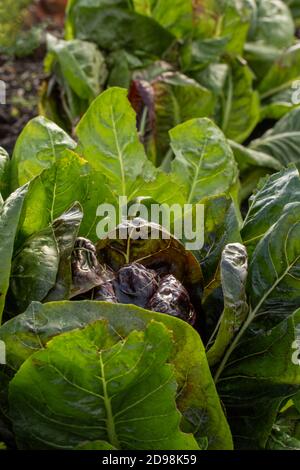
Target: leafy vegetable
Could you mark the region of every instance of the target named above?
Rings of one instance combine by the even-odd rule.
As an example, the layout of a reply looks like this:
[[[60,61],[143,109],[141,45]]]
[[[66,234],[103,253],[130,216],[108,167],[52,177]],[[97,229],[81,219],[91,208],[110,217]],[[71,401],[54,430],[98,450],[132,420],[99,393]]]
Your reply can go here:
[[[204,349],[198,334],[187,324],[170,316],[156,313],[150,313],[137,307],[85,301],[86,302],[53,302],[42,305],[38,303],[33,303],[24,314],[19,315],[2,326],[0,330],[0,338],[7,343],[7,363],[9,367],[23,374],[23,363],[26,373],[27,365],[31,364],[36,354],[40,354],[41,342],[44,346],[51,338],[56,337],[64,345],[63,338],[69,338],[72,342],[72,335],[81,335],[85,336],[88,331],[96,331],[99,319],[103,329],[105,320],[110,325],[108,338],[112,347],[117,342],[117,348],[121,346],[120,338],[126,338],[135,330],[143,332],[153,321],[158,322],[158,328],[162,331],[167,332],[162,327],[161,322],[165,325],[169,331],[173,331],[174,341],[171,351],[170,361],[175,369],[175,377],[180,391],[177,395],[177,406],[181,412],[189,414],[188,410],[198,410],[202,417],[199,430],[200,435],[208,437],[209,448],[216,449],[231,448],[231,437],[206,361]],[[81,367],[75,362],[74,367],[81,371],[79,375],[80,380],[88,380],[88,376],[82,374]],[[72,330],[71,336],[56,336]],[[88,354],[86,358],[80,360],[90,360],[92,355]],[[139,369],[133,369],[132,372],[139,374]],[[99,433],[99,428],[89,431]],[[86,332],[85,325],[92,325]],[[107,341],[106,335],[102,335],[102,340]],[[89,428],[83,428],[83,433],[87,432]],[[86,435],[78,440],[85,441]],[[160,407],[160,397],[156,406]],[[166,342],[170,341],[168,332]],[[76,350],[72,348],[74,355]]]
[[[117,448],[149,449],[198,449],[197,443],[192,436],[183,434],[179,429],[180,417],[175,404],[176,385],[173,367],[166,364],[172,345],[170,335],[165,327],[159,323],[151,323],[146,329],[144,333],[132,331],[125,340],[118,341],[109,334],[107,323],[98,321],[82,330],[62,335],[52,340],[47,346],[47,350],[38,352],[26,361],[11,383],[10,390],[15,431],[23,448],[71,448],[86,440],[102,439]],[[74,399],[80,404],[76,411],[73,406]],[[69,358],[66,368],[64,357],[67,353]],[[46,391],[45,403],[39,399],[41,394],[45,396]],[[66,398],[62,401],[58,400],[62,392]],[[80,374],[83,369],[89,370],[85,375]],[[24,386],[29,390],[27,396]],[[77,423],[74,428],[74,417]],[[46,417],[41,421],[41,415]]]
[[[49,36],[45,67],[48,75],[42,91],[40,110],[45,116],[30,120],[19,137],[11,158],[0,148],[0,316],[0,367],[0,440],[8,449],[145,450],[264,449],[299,449],[300,375],[299,362],[300,290],[299,67],[299,1],[290,0],[204,0],[200,2],[189,0],[70,0],[67,7],[65,40]],[[200,242],[191,244],[188,231]]]

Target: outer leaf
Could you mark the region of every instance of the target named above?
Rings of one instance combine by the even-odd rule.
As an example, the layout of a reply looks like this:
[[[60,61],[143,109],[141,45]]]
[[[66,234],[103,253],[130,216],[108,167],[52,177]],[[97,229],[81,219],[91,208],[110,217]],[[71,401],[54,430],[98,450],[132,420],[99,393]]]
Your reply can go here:
[[[69,299],[72,284],[71,257],[75,243],[83,216],[82,210],[80,204],[76,203],[66,212],[60,217],[54,221],[52,225],[59,253],[59,263],[56,281],[55,285],[47,295],[46,301],[60,300]]]
[[[259,91],[264,99],[272,96],[277,93],[290,87],[295,80],[300,76],[299,70],[300,58],[300,44],[295,44],[285,51],[278,57],[261,82],[259,86]]]
[[[14,189],[29,181],[42,172],[45,168],[49,168],[59,157],[61,151],[67,148],[72,149],[76,148],[76,143],[61,129],[57,125],[41,116],[30,121],[24,128],[17,141],[11,163],[11,187]]]
[[[163,323],[174,333],[174,347],[170,360],[175,366],[176,378],[180,391],[177,403],[179,410],[183,413],[189,409],[198,409],[202,416],[198,435],[208,436],[209,449],[227,449],[231,447],[230,433],[211,378],[205,355],[204,349],[199,336],[194,329],[185,323],[170,316],[152,312],[151,313],[133,306],[116,305],[91,301],[84,302],[53,302],[42,305],[34,302],[26,312],[3,325],[0,330],[0,339],[6,341],[7,353],[7,362],[10,368],[17,370],[27,357],[41,348],[41,344],[46,344],[50,338],[67,331],[82,327],[99,319],[107,319],[113,331],[120,337],[126,337],[132,330],[144,330],[146,326],[153,319]]]
[[[125,49],[130,50],[134,52],[138,51],[159,57],[169,48],[174,41],[175,37],[151,18],[138,14],[131,10],[127,1],[123,0],[78,0],[71,3],[68,10],[67,21],[67,28],[72,32],[72,36],[78,39],[94,42],[102,49],[110,50]]]
[[[144,332],[132,331],[127,338],[117,342],[115,336],[109,334],[107,322],[100,321],[90,325],[80,331],[75,331],[59,336],[48,343],[46,350],[38,352],[26,361],[12,381],[10,387],[11,411],[19,444],[24,448],[72,448],[87,440],[105,440],[118,449],[199,449],[192,435],[184,434],[179,430],[180,414],[176,408],[176,384],[173,367],[166,363],[172,347],[171,335],[163,324],[151,322]],[[75,409],[74,400],[78,403]]]
[[[142,145],[139,141],[136,129],[136,117],[126,97],[127,93],[126,89],[116,88],[111,88],[105,92],[94,101],[85,115],[82,119],[77,128],[77,134],[86,159],[88,160],[92,167],[102,172],[107,178],[110,184],[111,189],[115,191],[118,195],[130,195],[137,177],[142,176],[147,159]]]
[[[221,267],[221,280],[224,299],[224,310],[220,318],[219,327],[216,338],[213,345],[208,351],[207,356],[210,366],[213,366],[221,360],[226,349],[233,339],[247,317],[248,309],[246,294],[246,285],[248,270],[247,252],[244,245],[238,244],[230,244],[226,246],[222,254]]]
[[[197,256],[200,261],[201,268],[203,272],[205,287],[212,283],[216,280],[222,251],[228,243],[242,242],[239,231],[239,224],[232,199],[223,195],[206,198],[200,201],[205,205],[205,218],[204,225],[205,242],[203,248]]]
[[[12,269],[10,282],[9,305],[9,310],[14,309],[14,313],[19,313],[24,311],[33,300],[42,301],[55,284],[59,265],[59,253],[54,233],[52,227],[48,227],[42,231],[35,234],[28,239],[14,258],[12,264]]]
[[[282,214],[278,220],[268,231],[258,244],[253,254],[249,268],[249,299],[252,309],[248,322],[251,322],[251,328],[254,332],[257,327],[258,328],[265,330],[275,325],[289,315],[299,306],[300,298],[300,280],[299,276],[300,262],[299,232],[300,230],[300,202],[286,205]]]
[[[255,150],[263,152],[273,157],[285,166],[293,162],[300,165],[299,147],[300,143],[300,107],[292,111],[285,116],[271,129],[260,138],[251,142],[250,147]]]
[[[268,119],[272,119],[277,120],[281,119],[284,115],[288,113],[300,105],[295,102],[298,100],[293,100],[295,91],[294,85],[292,83],[292,87],[287,88],[273,95],[268,99],[263,102],[261,112],[261,120]]]
[[[271,435],[267,443],[267,448],[273,450],[300,450],[300,414],[295,407],[292,406],[285,411],[279,414],[277,419],[273,427]]]
[[[280,0],[256,0],[257,8],[253,17],[249,38],[255,41],[259,41],[282,48],[291,45],[294,39],[294,24],[292,16],[288,7]]]
[[[175,126],[193,118],[199,118],[213,115],[215,103],[215,98],[211,91],[203,87],[195,81],[177,72],[167,72],[160,76],[153,84],[155,119],[154,129],[153,130],[156,143],[159,162],[161,162],[162,158],[167,152],[169,148],[169,143],[168,132]]]
[[[100,173],[91,169],[87,162],[71,151],[64,151],[57,162],[31,182],[28,194],[26,200],[26,204],[22,216],[22,223],[18,235],[18,246],[31,235],[43,229],[49,225],[72,205],[75,200],[79,201],[84,210],[85,214],[81,230],[81,234],[92,238],[97,239],[95,227],[97,221],[96,212],[98,205],[105,201],[111,197],[109,190],[105,184],[105,179]]]
[[[259,98],[258,93],[253,90],[253,73],[246,64],[235,61],[232,65],[231,72],[229,72],[223,98],[223,109],[222,130],[228,138],[238,142],[242,142],[249,136],[259,120]]]
[[[299,366],[292,363],[292,346],[296,338],[296,331],[300,323],[300,314],[299,310],[288,317],[288,311],[284,320],[271,330],[265,332],[261,331],[255,336],[244,338],[232,356],[219,382],[219,393],[226,407],[230,424],[234,435],[236,448],[245,448],[256,449],[265,447],[271,433],[283,400],[296,394],[300,387],[300,381]]]
[[[256,193],[250,198],[249,210],[244,222],[242,233],[243,242],[247,246],[248,252],[252,252],[255,247],[272,225],[276,223],[282,214],[287,204],[300,201],[300,183],[298,170],[293,165],[285,169],[262,182]]]
[[[251,148],[245,147],[233,141],[230,141],[230,145],[234,153],[235,158],[238,164],[240,171],[243,172],[254,167],[260,167],[264,168],[278,171],[282,168],[282,164],[277,160],[271,156],[267,154],[260,151],[257,151]]]
[[[249,0],[244,1],[236,0],[227,0],[224,2],[220,2],[221,9],[223,10],[220,16],[221,32],[221,36],[229,36],[230,40],[226,48],[226,51],[231,54],[238,55],[242,55],[244,46],[248,33],[251,15],[253,8],[253,1]],[[218,4],[217,0],[215,3]]]
[[[95,100],[77,127],[77,132],[84,155],[92,167],[107,178],[110,190],[114,193],[116,208],[118,204],[118,196],[127,196],[129,202],[137,197],[150,195],[160,203],[168,201],[179,202],[183,201],[181,182],[175,175],[168,175],[158,170],[148,161],[143,147],[139,140],[136,128],[136,116],[127,98],[127,90],[119,88],[111,88]]]
[[[107,76],[107,71],[104,58],[100,51],[97,48],[95,44],[79,40],[65,41],[56,39],[53,35],[47,35],[48,50],[53,53],[58,61],[65,79],[69,84],[73,90],[80,98],[91,101],[101,92],[101,86],[105,83]]]
[[[134,7],[136,12],[152,17],[154,19],[165,28],[170,31],[178,37],[181,37],[189,33],[192,27],[192,2],[188,0],[133,0]]]
[[[220,62],[220,57],[225,51],[225,49],[229,41],[229,36],[225,37],[215,37],[204,39],[199,39],[185,42],[182,47],[181,56],[181,64],[184,71],[196,71],[205,67],[209,64],[214,63],[214,65],[220,65],[215,63]]]
[[[10,195],[1,209],[0,216],[0,237],[1,241],[0,250],[1,263],[0,272],[0,324],[5,301],[5,297],[8,289],[11,269],[11,262],[15,238],[25,196],[27,195],[28,186],[24,186]]]
[[[237,177],[237,169],[233,154],[222,132],[209,120],[205,118],[203,119],[194,119],[178,126],[174,129],[170,131],[171,145],[176,157],[172,165],[173,170],[186,183],[186,199],[187,203],[198,203],[202,198],[223,193],[229,193],[231,188],[235,184]]]

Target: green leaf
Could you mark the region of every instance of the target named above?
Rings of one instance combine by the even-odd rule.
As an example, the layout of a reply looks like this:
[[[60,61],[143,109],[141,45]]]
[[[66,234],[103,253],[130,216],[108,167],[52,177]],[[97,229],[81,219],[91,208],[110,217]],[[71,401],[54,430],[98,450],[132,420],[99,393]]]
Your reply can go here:
[[[225,2],[220,2],[220,5],[223,11],[220,17],[220,27],[222,36],[228,36],[230,40],[226,48],[226,52],[233,55],[241,55],[243,52],[244,44],[246,40],[249,28],[250,20],[253,7],[253,1],[226,0]]]
[[[265,119],[271,119],[278,120],[294,109],[299,106],[298,98],[295,94],[295,92],[298,93],[293,82],[292,86],[279,92],[274,94],[270,98],[263,101],[261,111],[261,121]]]
[[[300,264],[299,232],[300,228],[300,205],[298,202],[286,205],[278,221],[274,223],[259,242],[254,250],[249,267],[249,284],[250,288],[249,299],[252,309],[249,320],[253,323],[251,327],[253,331],[258,327],[264,330],[275,325],[293,312],[299,306],[300,298],[300,279],[298,275]]]
[[[268,440],[266,447],[271,450],[300,450],[300,413],[296,408],[292,406],[285,411],[280,413],[276,421],[273,426],[272,432]]]
[[[211,367],[218,363],[222,358],[224,353],[234,337],[239,330],[246,318],[248,313],[248,309],[246,293],[246,285],[248,270],[247,252],[243,245],[238,243],[234,244],[228,244],[225,248],[222,254],[221,265],[221,281],[224,299],[224,310],[220,318],[216,337],[213,345],[208,351],[207,356],[209,364]]]
[[[186,199],[187,203],[198,203],[202,198],[223,193],[229,193],[237,178],[237,169],[233,154],[224,136],[217,126],[212,123],[209,119],[204,118],[202,119],[194,119],[178,126],[170,131],[171,145],[175,155],[175,159],[172,164],[172,169],[182,180],[186,186]]]
[[[59,160],[48,169],[44,171],[34,180],[30,184],[25,206],[22,215],[22,222],[19,227],[18,238],[17,242],[18,246],[31,235],[43,229],[49,225],[72,205],[77,200],[83,208],[84,213],[84,217],[80,232],[83,236],[90,236],[93,240],[97,239],[96,232],[96,225],[97,219],[96,212],[98,205],[108,200],[111,196],[110,192],[105,183],[104,177],[98,172],[93,170],[86,161],[70,150],[65,150],[61,155]]]
[[[269,437],[281,403],[285,399],[297,393],[300,389],[299,365],[293,358],[295,346],[298,336],[300,320],[300,311],[293,312],[299,307],[300,297],[299,265],[300,259],[299,237],[300,223],[300,202],[287,203],[279,208],[280,215],[275,218],[273,211],[276,206],[274,195],[287,182],[296,176],[290,172],[287,178],[276,181],[273,176],[273,198],[269,192],[269,215],[274,219],[266,233],[262,235],[250,258],[247,292],[250,309],[247,318],[224,355],[215,375],[215,379],[219,385],[220,394],[225,404],[233,432],[236,436],[240,446],[253,446],[263,448]],[[267,200],[261,203],[261,207],[268,205]],[[267,209],[264,214],[267,221],[268,215]],[[283,197],[279,203],[286,201]]]
[[[180,392],[177,396],[177,406],[182,413],[189,409],[197,408],[202,414],[202,418],[199,434],[208,437],[209,449],[231,449],[231,443],[230,432],[211,378],[205,355],[204,348],[196,331],[184,322],[167,315],[146,311],[134,306],[86,301],[84,302],[53,302],[42,305],[38,303],[32,303],[26,312],[5,323],[0,329],[0,339],[6,341],[7,357],[7,364],[12,370],[17,370],[25,360],[42,347],[53,337],[67,331],[83,327],[100,319],[106,319],[118,338],[125,338],[134,330],[144,331],[147,325],[153,320],[164,323],[168,329],[173,331],[174,339],[174,345],[170,362],[175,365],[176,377]],[[82,371],[87,369],[81,369],[80,375],[82,376]]]
[[[300,108],[297,108],[286,115],[261,137],[251,142],[250,148],[257,151],[265,153],[273,157],[286,167],[290,163],[294,163],[300,165],[299,149],[300,141]]]
[[[138,141],[138,135],[136,129],[136,116],[127,99],[127,90],[119,88],[111,88],[98,97],[92,104],[87,112],[80,122],[76,130],[85,157],[92,167],[103,173],[107,178],[109,182],[111,190],[116,192],[117,195],[123,196],[130,195],[134,187],[136,178],[142,176],[147,160],[142,144]]]
[[[192,27],[192,2],[189,0],[133,0],[133,4],[136,12],[153,18],[162,26],[173,33],[177,37],[182,37],[189,33]]]
[[[266,153],[261,152],[248,147],[246,147],[233,141],[230,141],[230,146],[232,149],[240,171],[244,172],[249,169],[253,169],[253,167],[259,167],[267,169],[279,171],[282,167],[281,163],[277,160],[271,156]]]
[[[265,447],[272,432],[273,427],[282,403],[287,397],[291,397],[300,390],[300,382],[299,365],[294,364],[292,360],[293,351],[292,346],[295,341],[300,323],[300,310],[291,315],[286,312],[286,318],[275,327],[267,331],[257,331],[255,335],[243,339],[233,354],[228,365],[218,383],[218,388],[220,396],[226,406],[227,414],[235,440],[235,448],[261,449]]]
[[[102,87],[106,80],[107,76],[107,71],[104,58],[100,51],[97,48],[95,44],[79,40],[65,41],[56,39],[53,35],[47,34],[47,45],[49,52],[53,54],[58,62],[62,72],[63,76],[75,93],[82,99],[92,101],[101,91]]]
[[[282,50],[277,48],[271,44],[266,44],[260,41],[256,42],[246,42],[244,49],[243,56],[247,61],[250,67],[254,73],[257,83],[261,82],[267,74],[275,61],[282,55]]]
[[[46,168],[48,168],[59,158],[61,151],[67,148],[72,149],[76,148],[76,143],[61,129],[57,125],[41,116],[30,121],[24,128],[17,141],[14,151],[11,163],[11,188],[14,189],[26,183],[42,172]]]
[[[9,181],[10,173],[9,175],[10,165],[10,161],[8,153],[1,147],[0,148],[0,193],[4,199],[5,199],[8,194],[9,186]]]
[[[257,7],[254,11],[249,37],[250,41],[259,41],[263,43],[270,44],[279,48],[288,47],[293,43],[294,37],[294,24],[292,16],[288,7],[280,0],[256,0]]]
[[[49,301],[69,299],[71,290],[72,282],[71,257],[76,239],[78,235],[79,229],[83,216],[82,209],[79,203],[75,203],[71,208],[60,217],[54,221],[52,225],[59,253],[59,263],[56,281],[55,285],[49,292],[45,301]]]
[[[0,274],[0,323],[1,325],[2,314],[5,302],[6,295],[9,285],[9,281],[11,269],[11,262],[15,238],[24,200],[28,190],[28,186],[20,188],[10,195],[2,207],[0,213],[0,237],[1,241],[0,250],[1,263]]]
[[[282,214],[287,204],[300,201],[300,185],[299,172],[293,165],[288,168],[284,169],[280,172],[273,175],[262,182],[257,191],[251,198],[249,202],[249,209],[243,224],[242,235],[243,242],[247,247],[248,252],[252,253],[254,249],[265,234],[278,220]]]
[[[205,239],[204,246],[200,252],[195,255],[199,260],[203,274],[204,280],[204,285],[207,287],[216,280],[218,276],[217,272],[219,268],[220,260],[223,250],[227,244],[241,242],[239,230],[239,223],[236,214],[234,205],[231,198],[222,195],[220,196],[214,196],[200,200],[205,207],[204,235]]]
[[[180,73],[176,72],[166,72],[158,77],[152,84],[154,95],[154,100],[155,122],[153,131],[158,157],[159,163],[161,163],[162,157],[168,152],[169,146],[169,138],[168,133],[173,127],[190,119],[204,117],[213,115],[215,103],[215,98],[212,92],[195,81]]]
[[[118,449],[199,449],[192,435],[185,434],[180,431],[180,414],[176,407],[176,384],[173,367],[167,363],[172,347],[172,336],[165,326],[156,322],[151,322],[144,332],[132,331],[127,337],[121,339],[109,331],[107,322],[99,321],[81,330],[64,334],[50,341],[45,349],[36,353],[24,363],[10,384],[11,412],[19,445],[23,448],[52,448],[69,449],[79,445],[86,440],[105,440]],[[74,400],[78,403],[74,409]],[[68,362],[64,361],[67,354]]]
[[[262,99],[268,98],[290,87],[293,83],[300,75],[299,71],[300,61],[300,44],[297,43],[286,50],[278,57],[260,83],[258,88],[261,95]]]
[[[132,10],[126,0],[114,0],[113,2],[109,0],[78,0],[71,3],[67,12],[67,29],[72,32],[67,39],[75,38],[96,43],[100,49],[109,50],[125,49],[150,55],[160,57],[172,44],[176,37],[169,32],[153,19],[137,13]]]
[[[147,158],[142,144],[140,143],[136,127],[136,116],[127,98],[127,90],[119,88],[110,88],[96,99],[80,122],[77,128],[77,133],[84,156],[94,170],[106,177],[109,189],[113,193],[115,206],[118,207],[118,196],[126,196],[129,201],[138,197],[151,195],[158,203],[169,201],[177,202],[183,200],[180,180],[175,175],[168,175],[155,168]]]
[[[9,309],[11,314],[12,309],[14,314],[23,312],[33,300],[38,301],[42,301],[55,284],[59,265],[59,251],[52,226],[41,231],[36,233],[26,240],[14,258],[12,264],[9,295]]]
[[[209,64],[221,61],[220,60],[220,57],[224,52],[227,45],[229,41],[229,37],[212,37],[214,38],[200,39],[187,41],[183,44],[181,52],[181,64],[184,71],[196,71],[205,67]]]
[[[250,68],[244,63],[237,60],[233,62],[227,78],[227,80],[223,94],[223,105],[222,130],[228,138],[240,143],[244,141],[252,132],[259,120],[260,113],[259,108],[260,105],[258,93],[253,90],[253,74]]]

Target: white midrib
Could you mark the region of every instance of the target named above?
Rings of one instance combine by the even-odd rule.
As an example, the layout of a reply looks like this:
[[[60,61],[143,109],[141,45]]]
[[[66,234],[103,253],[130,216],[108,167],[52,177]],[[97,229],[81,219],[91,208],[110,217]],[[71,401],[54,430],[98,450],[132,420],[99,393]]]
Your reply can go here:
[[[116,432],[114,418],[112,409],[111,404],[111,400],[108,394],[106,381],[105,376],[104,364],[103,362],[101,352],[99,355],[99,360],[101,371],[101,378],[103,386],[103,399],[106,412],[106,416],[107,432],[109,441],[116,449],[120,449],[120,444]]]
[[[123,158],[121,150],[119,143],[117,131],[115,123],[114,115],[114,111],[111,105],[112,126],[115,140],[120,167],[121,179],[121,183],[122,189],[121,187],[122,196],[126,196],[126,187],[125,174]]]
[[[190,193],[188,199],[187,204],[188,204],[192,203],[196,187],[197,184],[200,171],[201,170],[204,157],[204,153],[206,148],[207,143],[207,139],[206,139],[203,145],[203,149],[202,149],[200,158],[199,163],[196,168]]]

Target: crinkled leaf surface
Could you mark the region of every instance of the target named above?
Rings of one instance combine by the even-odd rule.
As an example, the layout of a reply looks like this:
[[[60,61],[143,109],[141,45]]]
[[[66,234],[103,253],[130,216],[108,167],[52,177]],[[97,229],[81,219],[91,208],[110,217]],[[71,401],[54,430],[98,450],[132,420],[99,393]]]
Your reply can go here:
[[[180,391],[177,397],[177,405],[180,411],[184,412],[189,409],[198,409],[202,417],[199,432],[208,439],[210,449],[226,449],[231,448],[231,441],[230,432],[219,401],[209,370],[204,349],[199,336],[195,330],[184,322],[167,315],[146,311],[134,306],[103,303],[91,301],[84,302],[53,302],[45,304],[32,303],[26,312],[7,322],[0,330],[0,339],[6,341],[7,351],[7,365],[14,370],[18,370],[23,362],[55,336],[67,331],[82,328],[88,324],[100,319],[106,319],[109,323],[111,331],[124,339],[133,330],[143,331],[152,319],[164,323],[168,329],[173,331],[174,338],[174,347],[169,361],[175,366],[176,378]],[[86,370],[82,369],[81,374]]]
[[[59,263],[56,281],[54,286],[47,295],[46,301],[62,300],[69,299],[71,290],[72,282],[71,261],[71,257],[79,230],[83,215],[81,207],[79,203],[75,203],[71,208],[54,221],[52,225],[59,253]]]
[[[206,198],[200,201],[205,205],[205,213],[204,230],[205,242],[202,249],[196,256],[200,263],[203,274],[205,287],[216,279],[216,274],[218,270],[223,249],[229,243],[241,242],[239,230],[239,224],[236,215],[234,205],[231,198],[223,195]]]
[[[10,282],[9,299],[9,310],[14,309],[14,314],[23,312],[28,306],[32,300],[42,301],[55,284],[59,265],[59,252],[52,225],[36,233],[27,239],[13,259]]]
[[[222,358],[227,348],[247,317],[248,311],[246,292],[246,285],[248,270],[248,261],[246,248],[237,242],[236,244],[228,244],[225,248],[222,254],[221,264],[220,268],[221,272],[221,281],[224,300],[224,310],[220,319],[219,326],[215,340],[212,347],[208,351],[207,355],[208,361],[211,367],[218,363]]]
[[[253,253],[253,250],[264,235],[278,220],[287,204],[300,201],[300,186],[299,171],[293,166],[290,167],[275,174],[263,181],[256,192],[250,199],[249,204],[249,209],[243,224],[242,232],[242,237],[243,241],[246,246],[249,253]]]
[[[270,330],[258,332],[256,336],[244,338],[230,359],[228,365],[218,383],[218,388],[220,396],[226,407],[229,421],[234,437],[236,448],[248,448],[253,449],[264,448],[270,436],[282,402],[286,398],[295,395],[300,388],[300,380],[299,365],[292,362],[293,347],[296,337],[296,328],[299,328],[300,320],[300,310],[291,315],[286,314],[286,319]]]
[[[104,58],[98,49],[95,44],[84,41],[77,40],[67,41],[57,39],[51,35],[47,36],[48,49],[55,57],[58,61],[63,75],[73,90],[79,97],[90,101],[96,97],[101,91],[101,86],[105,81],[107,77],[107,71]]]
[[[114,334],[109,334],[108,324],[104,321],[98,321],[81,330],[76,330],[57,337],[48,343],[46,349],[36,353],[25,362],[10,384],[10,394],[11,412],[19,445],[24,448],[72,448],[87,440],[104,440],[118,449],[198,449],[198,445],[192,435],[182,433],[179,428],[180,415],[176,407],[176,381],[174,375],[174,367],[167,363],[172,347],[172,336],[163,324],[155,322],[150,323],[143,332],[133,331],[125,338],[119,338]]]

